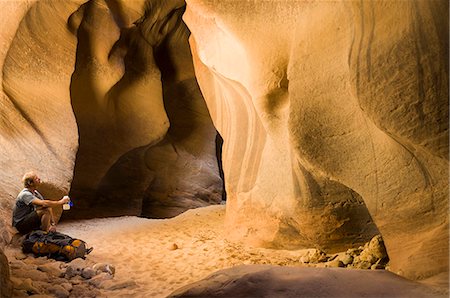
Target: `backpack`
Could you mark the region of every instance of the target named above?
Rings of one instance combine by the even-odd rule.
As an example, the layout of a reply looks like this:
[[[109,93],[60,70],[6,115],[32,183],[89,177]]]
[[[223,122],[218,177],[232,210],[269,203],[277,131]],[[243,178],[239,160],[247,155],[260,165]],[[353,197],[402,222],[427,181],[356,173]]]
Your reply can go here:
[[[77,258],[83,258],[92,251],[93,248],[87,248],[86,242],[82,240],[73,238],[65,234],[57,232],[45,232],[40,230],[36,230],[29,233],[24,240],[22,244],[22,249],[24,253],[32,253],[36,256],[47,256],[54,259],[67,262]]]

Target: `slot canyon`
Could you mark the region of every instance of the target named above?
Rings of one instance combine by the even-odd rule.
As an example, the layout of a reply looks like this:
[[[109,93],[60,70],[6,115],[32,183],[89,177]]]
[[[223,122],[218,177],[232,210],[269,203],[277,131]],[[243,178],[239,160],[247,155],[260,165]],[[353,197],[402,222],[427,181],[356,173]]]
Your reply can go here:
[[[0,2],[0,168],[0,297],[348,297],[448,297],[449,237],[448,233],[449,159],[449,3],[445,0],[258,1],[212,0],[8,0]],[[95,248],[87,257],[66,263],[22,253],[20,243],[24,238],[11,224],[16,197],[23,188],[21,177],[32,170],[43,179],[38,189],[46,199],[56,201],[69,194],[74,206],[69,210],[53,207],[57,231],[85,240]]]

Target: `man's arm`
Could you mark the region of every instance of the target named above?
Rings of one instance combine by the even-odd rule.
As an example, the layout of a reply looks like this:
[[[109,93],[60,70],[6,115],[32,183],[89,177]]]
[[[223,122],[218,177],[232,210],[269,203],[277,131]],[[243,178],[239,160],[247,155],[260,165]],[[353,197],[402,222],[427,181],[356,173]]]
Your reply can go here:
[[[69,200],[68,198],[63,198],[57,201],[47,200],[42,200],[38,198],[34,198],[31,202],[33,205],[45,207],[55,207],[60,206],[70,201]]]

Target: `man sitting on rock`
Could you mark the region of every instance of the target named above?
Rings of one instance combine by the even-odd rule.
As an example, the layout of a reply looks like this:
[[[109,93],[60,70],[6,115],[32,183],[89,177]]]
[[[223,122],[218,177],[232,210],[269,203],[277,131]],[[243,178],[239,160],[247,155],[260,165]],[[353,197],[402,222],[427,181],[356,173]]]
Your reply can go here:
[[[23,176],[22,180],[25,188],[18,194],[13,211],[13,220],[12,224],[21,234],[26,234],[34,230],[40,229],[47,232],[50,231],[55,231],[55,223],[52,210],[52,207],[60,206],[68,202],[69,198],[65,197],[58,201],[45,200],[41,194],[36,189],[39,185],[41,181],[39,177],[34,172],[28,172]]]

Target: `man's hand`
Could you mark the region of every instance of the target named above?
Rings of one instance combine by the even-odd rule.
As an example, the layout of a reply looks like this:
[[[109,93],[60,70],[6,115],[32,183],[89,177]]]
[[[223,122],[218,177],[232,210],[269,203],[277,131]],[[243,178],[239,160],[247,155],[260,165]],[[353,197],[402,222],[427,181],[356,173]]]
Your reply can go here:
[[[59,202],[61,205],[69,202],[71,200],[67,197],[63,197],[63,198],[59,200]]]
[[[56,232],[56,226],[53,224],[52,224],[49,229],[49,232]]]

